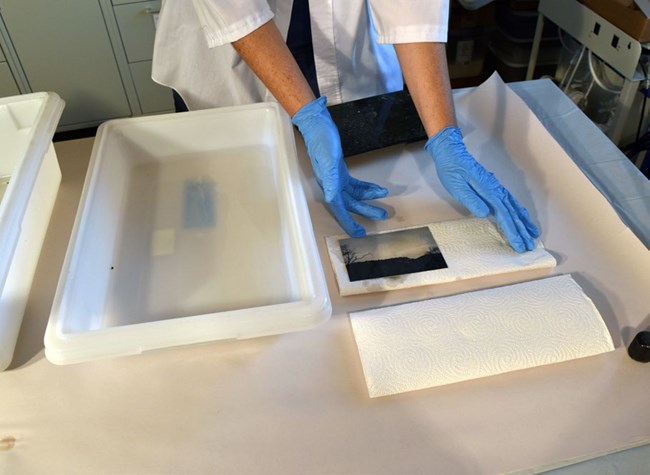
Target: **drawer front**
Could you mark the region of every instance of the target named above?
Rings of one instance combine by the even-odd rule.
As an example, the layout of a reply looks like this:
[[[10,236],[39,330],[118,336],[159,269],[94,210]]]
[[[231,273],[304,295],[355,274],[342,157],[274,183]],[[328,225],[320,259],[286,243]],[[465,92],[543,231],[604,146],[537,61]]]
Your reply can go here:
[[[20,92],[12,74],[7,63],[5,62],[0,62],[0,97],[5,97],[19,95]]]
[[[152,60],[155,32],[153,15],[159,11],[161,2],[157,0],[155,1],[141,2],[121,5],[114,7],[116,17],[120,31],[120,33],[127,57],[129,63]]]
[[[170,112],[174,110],[174,107],[171,89],[160,85],[154,82],[151,78],[151,61],[145,61],[136,63],[130,65],[132,75],[139,101],[143,114],[157,113],[162,112]]]

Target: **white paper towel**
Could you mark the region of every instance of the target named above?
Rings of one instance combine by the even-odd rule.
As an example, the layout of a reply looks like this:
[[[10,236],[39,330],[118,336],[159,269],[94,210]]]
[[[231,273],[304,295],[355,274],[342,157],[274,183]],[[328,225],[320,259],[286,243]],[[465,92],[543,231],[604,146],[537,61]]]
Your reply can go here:
[[[604,353],[614,349],[610,334],[595,306],[569,274],[524,283],[389,307],[351,313],[350,318],[361,360],[370,398],[437,386]]]
[[[398,229],[402,230],[423,227],[428,227],[447,264],[447,268],[394,276],[355,281],[350,281],[338,241],[349,236],[333,236],[325,238],[341,296],[391,290],[448,282],[516,271],[555,267],[556,259],[545,250],[541,242],[537,242],[535,250],[519,254],[510,247],[496,227],[489,219],[466,218]],[[392,230],[376,234],[390,233],[399,230]]]

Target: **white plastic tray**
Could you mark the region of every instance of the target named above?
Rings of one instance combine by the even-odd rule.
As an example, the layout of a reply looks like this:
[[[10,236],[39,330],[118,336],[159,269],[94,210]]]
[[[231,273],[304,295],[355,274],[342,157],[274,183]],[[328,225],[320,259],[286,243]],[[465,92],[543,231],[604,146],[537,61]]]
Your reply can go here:
[[[331,306],[298,173],[293,133],[288,118],[276,104],[269,103],[113,121],[103,124],[97,134],[79,208],[45,336],[46,357],[53,363],[62,364],[136,353],[151,349],[223,339],[253,337],[305,329],[330,317]]]
[[[0,156],[0,370],[4,370],[11,362],[34,274],[60,183],[61,174],[52,142],[52,138],[64,107],[64,102],[54,93],[42,92],[17,96],[0,98],[0,142],[2,149]]]

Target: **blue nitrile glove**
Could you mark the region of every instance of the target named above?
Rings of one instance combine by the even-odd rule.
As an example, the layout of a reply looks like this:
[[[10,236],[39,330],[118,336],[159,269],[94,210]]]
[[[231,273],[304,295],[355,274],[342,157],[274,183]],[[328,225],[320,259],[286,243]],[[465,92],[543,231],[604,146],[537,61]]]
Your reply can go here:
[[[429,139],[425,145],[426,151],[433,157],[440,180],[449,193],[477,217],[486,217],[492,212],[513,249],[519,253],[535,248],[534,239],[539,236],[539,231],[530,219],[527,211],[494,176],[475,160],[465,147],[460,129],[456,127],[447,127]]]
[[[323,192],[325,203],[344,230],[352,237],[360,237],[365,235],[365,229],[351,218],[350,212],[375,220],[386,219],[387,213],[384,209],[364,203],[363,200],[370,200],[384,197],[389,193],[386,189],[375,184],[361,181],[350,176],[343,157],[339,133],[326,107],[326,97],[321,97],[305,105],[293,116],[292,121],[298,128],[304,139],[316,179]]]

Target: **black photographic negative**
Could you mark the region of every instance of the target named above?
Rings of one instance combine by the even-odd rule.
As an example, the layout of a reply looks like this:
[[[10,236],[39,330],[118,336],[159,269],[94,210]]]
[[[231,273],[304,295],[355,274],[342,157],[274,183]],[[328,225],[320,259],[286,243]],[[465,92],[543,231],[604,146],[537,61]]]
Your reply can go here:
[[[339,244],[350,282],[356,281],[401,275],[447,268],[447,264],[428,227],[416,228],[366,236],[361,238],[352,238],[340,239]]]

